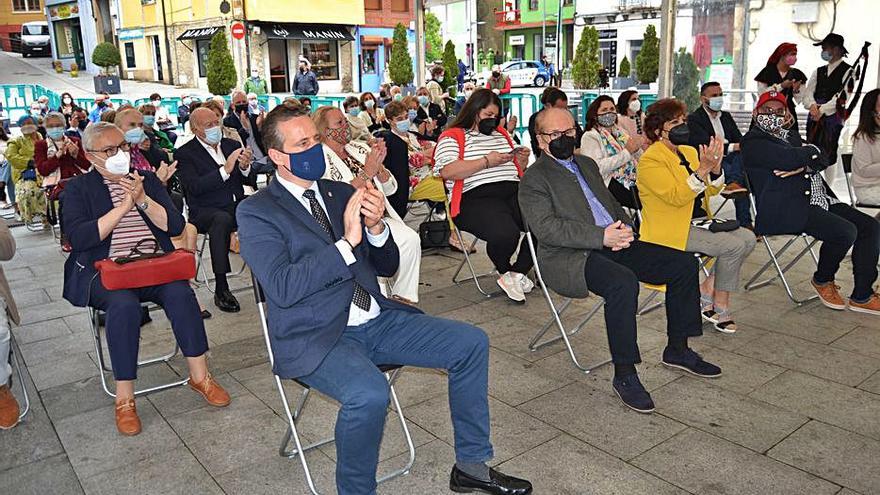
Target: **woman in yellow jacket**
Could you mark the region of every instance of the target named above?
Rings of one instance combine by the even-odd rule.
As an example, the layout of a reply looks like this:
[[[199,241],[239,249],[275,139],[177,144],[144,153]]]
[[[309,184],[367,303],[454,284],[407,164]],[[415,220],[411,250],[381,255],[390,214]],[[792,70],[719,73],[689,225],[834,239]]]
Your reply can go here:
[[[6,157],[9,163],[10,171],[9,183],[6,185],[12,184],[8,201],[14,205],[15,211],[18,215],[19,209],[16,196],[15,186],[21,177],[21,173],[28,167],[28,162],[34,159],[35,147],[35,143],[43,139],[43,137],[38,131],[38,122],[36,118],[31,116],[24,116],[18,120],[22,135],[9,141],[7,146]]]
[[[714,232],[691,225],[698,196],[703,193],[703,205],[708,213],[708,197],[719,193],[725,184],[721,164],[723,153],[723,141],[713,138],[708,146],[701,146],[699,156],[696,149],[685,144],[689,141],[685,105],[676,99],[662,99],[648,109],[644,132],[652,143],[640,159],[637,182],[642,208],[641,240],[689,252],[705,254],[715,259],[711,274],[700,286],[704,319],[712,323],[717,330],[726,333],[733,333],[737,329],[730,312],[730,293],[739,290],[741,265],[755,247],[756,241],[753,232],[742,228],[727,232]]]

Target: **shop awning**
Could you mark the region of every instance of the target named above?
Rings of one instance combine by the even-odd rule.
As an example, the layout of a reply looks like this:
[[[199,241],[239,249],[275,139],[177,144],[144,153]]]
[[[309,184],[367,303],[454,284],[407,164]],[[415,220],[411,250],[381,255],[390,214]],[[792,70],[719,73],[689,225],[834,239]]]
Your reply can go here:
[[[315,24],[293,23],[264,23],[260,22],[259,24],[269,39],[288,39],[334,41],[332,40],[347,41],[355,40],[348,26],[337,24]]]
[[[189,40],[210,39],[218,30],[222,29],[222,26],[215,26],[211,27],[208,27],[189,29],[185,31],[179,36],[177,38],[178,41]]]

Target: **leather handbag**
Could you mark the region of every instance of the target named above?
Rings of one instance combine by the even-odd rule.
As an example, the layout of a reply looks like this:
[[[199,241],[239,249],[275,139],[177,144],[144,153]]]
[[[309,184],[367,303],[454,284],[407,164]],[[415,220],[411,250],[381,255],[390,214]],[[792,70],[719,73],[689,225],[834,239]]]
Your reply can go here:
[[[168,253],[159,252],[158,242],[154,239],[143,239],[134,246],[128,256],[118,258],[114,260],[108,259],[96,261],[94,265],[100,276],[102,285],[108,290],[133,289],[160,285],[179,280],[190,280],[196,276],[196,267],[195,256],[193,252],[185,249],[177,249]],[[152,251],[145,251],[146,246],[152,242]]]
[[[419,234],[421,242],[422,249],[435,248],[444,248],[449,246],[448,242],[451,231],[448,220],[439,220],[437,221],[430,221],[422,222],[419,226]]]

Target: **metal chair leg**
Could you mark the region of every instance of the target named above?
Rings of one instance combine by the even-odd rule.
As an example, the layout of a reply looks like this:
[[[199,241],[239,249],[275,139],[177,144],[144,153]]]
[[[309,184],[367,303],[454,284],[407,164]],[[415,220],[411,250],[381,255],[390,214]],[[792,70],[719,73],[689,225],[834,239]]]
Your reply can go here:
[[[801,258],[809,252],[815,263],[818,264],[818,258],[813,250],[814,245],[819,241],[815,240],[811,241],[804,236],[800,235],[793,237],[775,253],[765,235],[763,242],[770,258],[749,280],[745,286],[745,290],[749,291],[769,285],[778,278],[782,283],[785,291],[790,300],[798,306],[802,305],[819,297],[815,294],[806,298],[800,299],[794,295],[793,291],[785,275]],[[784,267],[780,265],[780,258],[799,238],[803,238],[806,245],[791,261],[787,263]],[[760,282],[756,282],[771,265],[775,268],[776,274]]]
[[[22,404],[20,407],[19,421],[22,421],[28,413],[30,409],[30,404],[29,395],[27,389],[27,385],[25,381],[21,362],[16,351],[16,346],[15,338],[10,330],[10,350],[12,362],[16,369],[18,379],[22,392]]]
[[[650,295],[639,305],[636,312],[636,316],[642,316],[663,306],[663,301],[659,301],[655,303],[649,304],[661,293],[658,291],[652,290]]]
[[[473,242],[468,246],[465,245],[461,232],[457,227],[454,230],[459,240],[460,246],[464,247],[464,258],[453,275],[452,280],[456,285],[460,285],[468,279],[457,279],[466,263],[471,274],[471,277],[475,284],[478,291],[488,298],[493,297],[502,293],[502,291],[487,292],[480,283],[479,278],[490,275],[492,272],[478,275],[470,259],[469,251],[475,247],[479,239],[475,237]]]
[[[210,282],[214,282],[215,278],[210,276],[207,271],[206,265],[203,261],[204,252],[208,244],[208,236],[203,234],[201,245],[196,254],[197,259],[196,276],[194,282],[198,285],[204,285],[212,295],[215,291]],[[232,277],[237,277],[242,275],[247,267],[243,260],[242,265],[238,271],[229,275]],[[251,288],[251,286],[247,286],[230,291],[233,292],[247,290]]]

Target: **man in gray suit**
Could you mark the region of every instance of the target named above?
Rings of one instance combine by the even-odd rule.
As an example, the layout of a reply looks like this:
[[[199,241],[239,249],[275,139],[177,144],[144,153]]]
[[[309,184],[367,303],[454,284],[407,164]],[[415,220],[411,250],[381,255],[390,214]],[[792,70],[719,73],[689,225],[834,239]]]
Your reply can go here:
[[[631,227],[632,221],[605,186],[596,164],[591,158],[572,154],[577,143],[574,119],[568,110],[551,108],[541,111],[537,118],[538,143],[543,153],[525,172],[520,185],[519,200],[524,219],[538,245],[538,259],[546,284],[560,295],[583,299],[591,291],[605,299],[605,321],[614,370],[613,389],[627,406],[639,412],[648,413],[654,410],[653,400],[638,379],[635,366],[641,360],[637,344],[636,313],[640,281],[666,286],[666,303],[668,344],[663,353],[662,364],[705,377],[721,376],[720,368],[705,361],[688,346],[688,338],[701,335],[697,261],[692,254],[653,244],[637,241]]]

